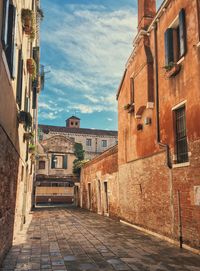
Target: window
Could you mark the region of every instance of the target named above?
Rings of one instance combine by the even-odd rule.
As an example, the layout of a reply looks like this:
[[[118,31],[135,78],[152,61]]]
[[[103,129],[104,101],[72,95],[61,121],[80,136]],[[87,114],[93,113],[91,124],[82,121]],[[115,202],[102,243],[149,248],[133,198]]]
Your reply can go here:
[[[8,0],[3,0],[3,12],[2,31],[1,35],[2,39],[2,43],[5,53],[10,73],[11,77],[15,79],[15,74],[16,70],[15,69],[16,47],[16,34],[17,20],[16,7],[8,2],[10,1]]]
[[[16,97],[17,105],[18,103],[20,109],[21,109],[22,97],[23,81],[23,64],[22,51],[20,48],[18,56],[18,68],[17,85],[17,93]]]
[[[76,122],[75,125],[78,126],[78,122]]]
[[[102,147],[107,147],[107,140],[102,140]]]
[[[165,33],[165,66],[169,66],[174,63],[178,62],[179,59],[183,57],[186,53],[187,48],[186,47],[186,31],[185,14],[185,10],[183,9],[182,8],[177,19],[170,28],[167,29]]]
[[[132,78],[130,78],[130,97],[131,105],[134,104],[134,79]]]
[[[40,170],[45,169],[45,161],[39,161],[39,168]]]
[[[188,147],[187,143],[186,124],[186,120],[185,111],[185,107],[182,107],[175,110],[175,120],[176,138],[176,147],[177,159],[177,163],[181,163],[188,162]]]
[[[56,155],[52,154],[51,167],[53,169],[67,169],[67,155]]]
[[[71,122],[72,127],[74,124],[74,122]]]
[[[86,146],[92,146],[92,139],[86,139]]]

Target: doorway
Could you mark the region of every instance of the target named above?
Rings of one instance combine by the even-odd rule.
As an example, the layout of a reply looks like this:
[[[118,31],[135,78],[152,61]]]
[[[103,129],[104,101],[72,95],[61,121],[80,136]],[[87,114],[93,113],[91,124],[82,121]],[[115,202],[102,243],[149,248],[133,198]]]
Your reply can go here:
[[[92,207],[91,204],[92,206],[91,201],[91,183],[88,183],[88,208],[90,211]]]
[[[108,205],[108,187],[107,182],[104,182],[104,214],[107,215],[109,214]]]
[[[98,213],[101,214],[102,213],[101,206],[102,205],[101,200],[101,182],[102,181],[98,180]]]

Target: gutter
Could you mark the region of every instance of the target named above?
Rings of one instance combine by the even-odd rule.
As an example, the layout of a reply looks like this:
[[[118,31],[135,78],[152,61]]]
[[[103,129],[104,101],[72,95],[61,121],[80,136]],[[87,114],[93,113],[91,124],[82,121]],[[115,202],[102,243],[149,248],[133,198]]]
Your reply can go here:
[[[118,100],[121,89],[125,78],[127,71],[127,67],[124,72],[123,76],[120,83],[116,96],[116,100]]]
[[[169,169],[172,169],[172,166],[170,154],[170,149],[168,144],[165,144],[161,142],[160,133],[160,124],[159,107],[159,88],[158,71],[158,49],[157,32],[157,22],[155,22],[154,25],[154,50],[155,60],[154,58],[155,64],[155,81],[156,107],[156,117],[157,135],[157,142],[159,146],[165,148],[166,150],[167,165]]]

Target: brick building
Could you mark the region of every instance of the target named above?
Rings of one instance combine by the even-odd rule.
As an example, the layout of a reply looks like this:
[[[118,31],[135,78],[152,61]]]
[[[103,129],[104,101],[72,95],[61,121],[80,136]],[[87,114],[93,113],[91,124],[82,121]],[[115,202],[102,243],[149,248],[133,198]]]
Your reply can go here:
[[[138,4],[138,32],[133,43],[133,50],[127,62],[122,80],[117,93],[118,107],[118,166],[119,198],[116,203],[120,210],[118,217],[132,224],[166,236],[174,240],[183,239],[184,244],[199,248],[200,244],[200,131],[199,119],[200,109],[200,94],[199,90],[200,76],[200,0],[165,0],[156,12],[156,0],[140,0]],[[85,169],[89,173],[89,168],[83,168],[82,186],[87,187],[85,183],[91,176],[84,177]],[[88,200],[89,190],[84,195],[83,202]],[[112,187],[107,189],[112,193]]]
[[[19,0],[12,1],[6,0],[0,1],[0,31],[1,35],[0,48],[0,264],[6,253],[12,244],[14,228],[16,234],[22,229],[32,205],[32,192],[34,165],[34,156],[33,152],[36,139],[35,137],[37,125],[37,98],[40,88],[39,57],[40,59],[39,46],[40,4],[40,0],[29,0],[25,1]]]
[[[81,174],[81,207],[88,209],[102,215],[116,217],[119,215],[119,193],[118,170],[118,146],[116,145],[90,161],[86,164],[85,164]]]

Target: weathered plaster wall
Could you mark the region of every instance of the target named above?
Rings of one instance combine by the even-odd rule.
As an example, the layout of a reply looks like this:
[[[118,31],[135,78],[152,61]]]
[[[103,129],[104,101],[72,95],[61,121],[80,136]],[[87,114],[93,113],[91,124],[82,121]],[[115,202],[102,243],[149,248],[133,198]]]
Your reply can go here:
[[[34,166],[31,161],[31,154],[27,152],[27,142],[24,138],[25,129],[24,124],[19,123],[18,118],[18,114],[20,110],[24,111],[29,111],[33,118],[32,132],[34,131],[36,124],[36,110],[32,108],[33,95],[31,78],[27,70],[26,60],[32,57],[32,49],[38,41],[37,38],[31,44],[30,40],[23,30],[21,16],[21,8],[27,8],[32,9],[32,4],[37,1],[26,0],[28,1],[17,0],[9,2],[16,7],[17,13],[17,26],[16,31],[12,31],[15,35],[14,50],[15,48],[15,57],[13,58],[16,73],[12,78],[9,70],[5,52],[1,40],[0,43],[0,128],[0,202],[0,266],[2,260],[12,243],[13,235],[18,234],[20,229],[23,227],[32,205],[32,190]],[[24,63],[23,75],[23,82],[21,103],[21,107],[20,109],[16,99],[17,93],[18,58],[20,48],[21,49]],[[6,1],[0,1],[0,34],[2,33],[3,7],[3,3]],[[25,100],[27,96],[29,99],[30,109],[25,108]]]

